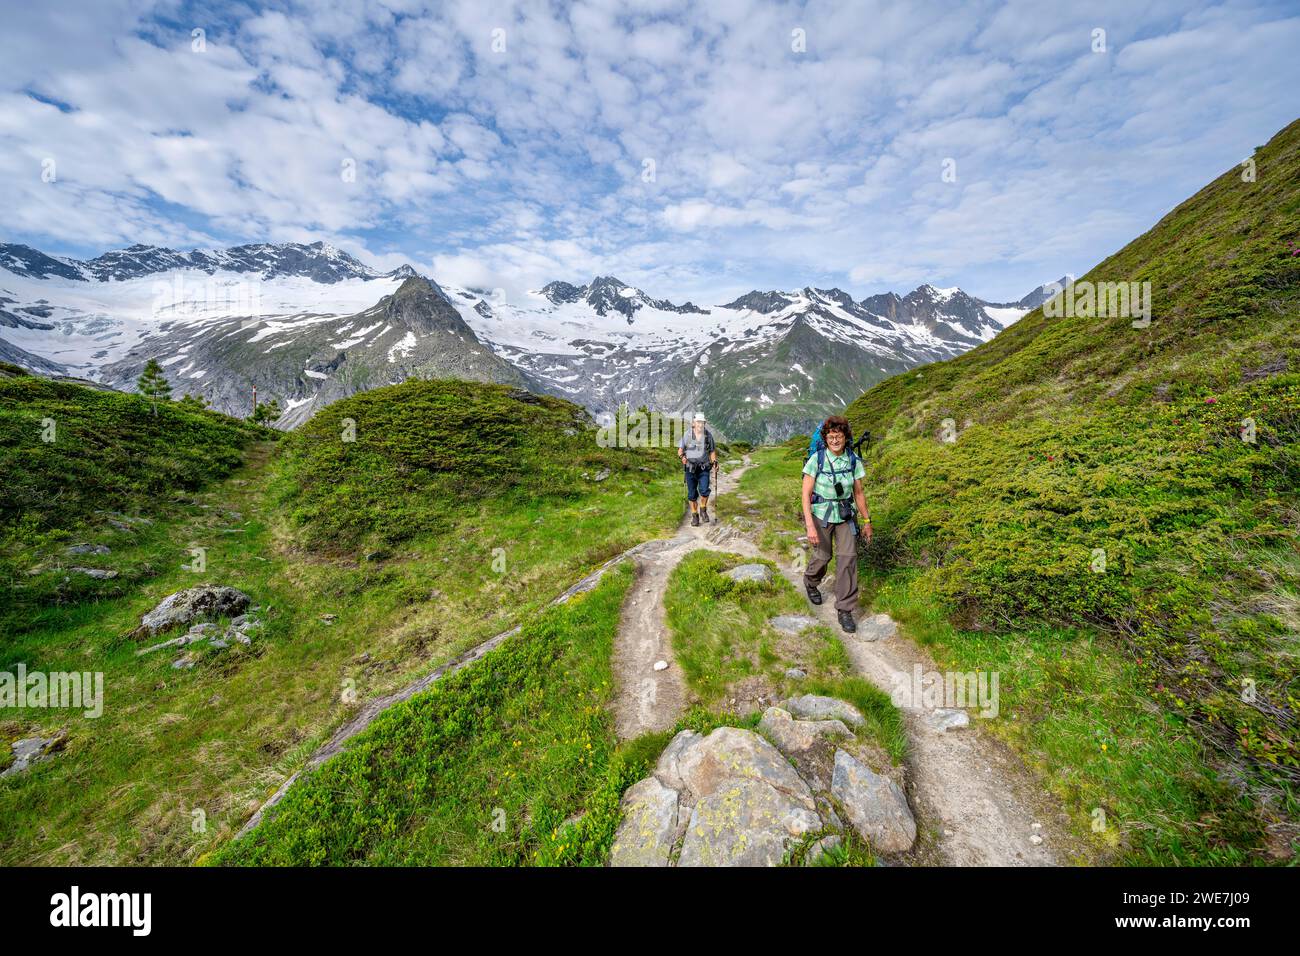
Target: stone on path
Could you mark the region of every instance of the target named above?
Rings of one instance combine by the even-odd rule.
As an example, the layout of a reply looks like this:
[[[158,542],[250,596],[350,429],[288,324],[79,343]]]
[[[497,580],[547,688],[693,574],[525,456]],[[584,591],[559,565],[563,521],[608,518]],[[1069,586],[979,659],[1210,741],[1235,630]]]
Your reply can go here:
[[[855,728],[865,725],[865,719],[857,709],[847,702],[834,698],[809,694],[787,700],[778,704],[782,709],[801,719],[820,720],[835,718]]]
[[[939,708],[925,713],[924,720],[932,727],[940,731],[945,731],[969,725],[969,717],[966,711],[960,709],[944,708]]]
[[[810,789],[776,747],[754,732],[731,727],[719,727],[702,740],[686,747],[678,760],[679,774],[695,803],[722,789],[732,786],[737,780],[755,780],[783,793],[811,811],[816,807]]]
[[[916,825],[904,793],[893,781],[877,774],[842,749],[836,751],[831,788],[832,795],[841,805],[851,825],[875,849],[885,853],[898,853],[911,848],[916,836]]]
[[[811,750],[820,740],[837,737],[851,737],[852,733],[840,719],[814,720],[797,720],[787,711],[778,707],[768,707],[758,725],[758,729],[774,742],[780,751],[790,757]]]
[[[871,642],[893,638],[897,634],[898,628],[897,623],[887,614],[879,613],[858,622],[857,631],[852,635],[855,639],[866,642]]]

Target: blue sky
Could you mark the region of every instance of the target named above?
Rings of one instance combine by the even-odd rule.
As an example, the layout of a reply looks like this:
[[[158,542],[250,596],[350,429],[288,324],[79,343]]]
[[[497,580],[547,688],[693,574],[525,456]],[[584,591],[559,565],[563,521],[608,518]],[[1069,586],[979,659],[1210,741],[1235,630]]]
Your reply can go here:
[[[0,238],[79,258],[140,241],[186,249],[254,241],[329,241],[378,266],[412,262],[441,281],[521,292],[549,281],[612,273],[656,295],[708,303],[754,288],[839,286],[858,296],[930,282],[994,299],[1016,299],[1040,282],[1090,268],[1300,115],[1300,7],[1295,3],[951,3],[607,2],[320,0],[310,3],[6,2],[0,53]]]

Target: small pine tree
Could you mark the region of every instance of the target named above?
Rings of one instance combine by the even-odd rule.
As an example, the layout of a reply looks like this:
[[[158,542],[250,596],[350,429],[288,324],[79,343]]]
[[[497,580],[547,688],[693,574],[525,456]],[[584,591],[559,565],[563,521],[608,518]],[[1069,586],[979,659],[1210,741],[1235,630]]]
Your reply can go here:
[[[209,402],[201,395],[196,395],[187,393],[177,402],[178,406],[190,411],[201,411],[209,408]]]
[[[277,400],[273,399],[259,404],[254,411],[252,419],[255,423],[269,425],[278,419],[281,415],[281,411]]]
[[[157,416],[157,405],[159,400],[170,401],[171,387],[164,375],[162,368],[156,360],[151,358],[146,364],[137,384],[138,391],[153,402],[153,414]]]

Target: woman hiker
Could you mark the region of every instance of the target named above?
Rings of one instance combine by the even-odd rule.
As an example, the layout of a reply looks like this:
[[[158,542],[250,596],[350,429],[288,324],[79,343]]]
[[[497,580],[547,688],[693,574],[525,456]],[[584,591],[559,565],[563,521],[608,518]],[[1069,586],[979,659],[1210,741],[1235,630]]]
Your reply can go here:
[[[869,545],[872,535],[871,521],[862,484],[865,472],[862,462],[851,449],[851,430],[847,418],[832,415],[822,424],[820,434],[826,445],[808,458],[803,470],[802,507],[809,541],[815,545],[813,557],[805,570],[804,583],[810,601],[817,606],[823,602],[818,588],[834,552],[837,568],[835,576],[835,604],[841,629],[852,633],[857,629],[853,616],[858,597],[857,541],[859,536]]]
[[[717,459],[717,455],[714,440],[706,425],[705,416],[701,413],[695,413],[691,429],[683,437],[679,445],[679,457],[684,466],[688,500],[690,505],[692,527],[711,522],[707,510],[710,491],[710,472]]]

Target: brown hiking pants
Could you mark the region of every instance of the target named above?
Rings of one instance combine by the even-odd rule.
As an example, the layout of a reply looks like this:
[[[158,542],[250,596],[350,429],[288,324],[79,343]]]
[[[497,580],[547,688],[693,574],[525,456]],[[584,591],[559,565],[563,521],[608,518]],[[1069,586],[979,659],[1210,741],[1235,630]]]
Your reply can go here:
[[[835,584],[835,606],[838,611],[854,612],[857,608],[858,593],[857,538],[854,532],[854,522],[847,521],[832,524],[824,528],[817,522],[818,537],[813,556],[805,570],[804,579],[806,586],[817,587],[825,575],[827,567],[832,557],[832,542],[836,561]]]

